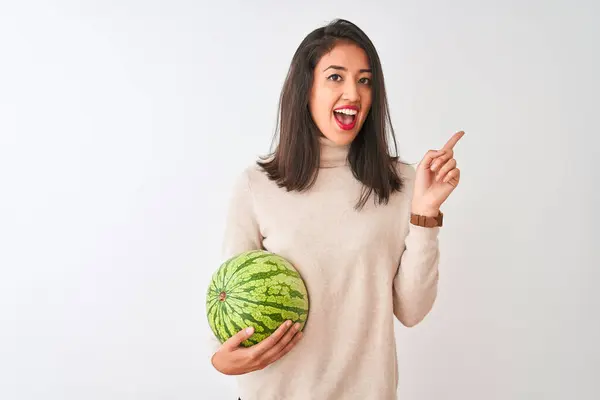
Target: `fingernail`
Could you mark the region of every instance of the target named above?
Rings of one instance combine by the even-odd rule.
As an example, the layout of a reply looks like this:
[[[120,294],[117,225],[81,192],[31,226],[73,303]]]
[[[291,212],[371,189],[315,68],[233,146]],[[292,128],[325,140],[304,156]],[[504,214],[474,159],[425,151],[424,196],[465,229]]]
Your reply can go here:
[[[291,326],[292,322],[292,321],[288,320],[287,322],[286,320],[286,327],[290,328],[289,327]]]
[[[294,327],[295,330],[299,330],[300,326],[299,322],[298,324],[297,322]]]
[[[254,328],[253,327],[249,327],[247,328],[246,329],[246,334],[250,335],[254,332]]]

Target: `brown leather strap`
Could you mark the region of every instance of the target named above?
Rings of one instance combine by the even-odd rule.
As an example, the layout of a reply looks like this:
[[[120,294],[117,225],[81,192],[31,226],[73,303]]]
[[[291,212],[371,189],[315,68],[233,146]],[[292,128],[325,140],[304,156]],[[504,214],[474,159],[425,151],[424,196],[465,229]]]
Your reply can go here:
[[[439,212],[438,216],[433,217],[415,214],[411,212],[411,216],[410,220],[411,224],[418,226],[430,228],[435,227],[441,227],[443,224],[443,213]]]

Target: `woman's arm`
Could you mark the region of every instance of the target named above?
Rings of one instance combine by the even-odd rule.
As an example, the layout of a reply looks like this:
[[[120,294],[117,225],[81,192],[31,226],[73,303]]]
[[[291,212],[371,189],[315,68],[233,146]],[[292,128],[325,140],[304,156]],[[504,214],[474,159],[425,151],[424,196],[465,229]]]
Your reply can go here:
[[[409,231],[405,241],[405,248],[402,254],[400,264],[393,283],[393,304],[394,314],[402,324],[408,327],[414,326],[423,320],[433,307],[437,295],[439,272],[438,268],[439,260],[439,254],[438,237],[439,227],[427,228],[413,225],[409,223]]]
[[[235,181],[229,201],[222,247],[222,256],[227,259],[246,251],[262,249],[262,237],[256,215],[254,205],[254,198],[252,192],[249,171],[245,170]]]
[[[394,279],[394,313],[405,326],[413,326],[422,321],[432,308],[437,296],[439,273],[438,267],[439,261],[439,250],[438,237],[440,228],[436,226],[432,228],[417,226],[409,222],[410,214],[407,210],[405,225],[408,229],[398,271]],[[464,135],[464,130],[454,134],[440,150],[431,150],[427,152],[415,170],[407,168],[404,175],[407,175],[407,199],[412,199],[408,209],[417,214],[432,217],[438,215],[440,208],[459,183],[460,179],[460,171],[454,158],[454,147]]]
[[[412,201],[415,187],[416,173],[415,167],[405,164],[399,164],[399,173],[404,179],[405,199],[410,202],[404,205],[401,226],[405,227],[404,242],[398,244],[404,247],[399,262],[398,269],[393,282],[393,306],[394,314],[403,325],[411,327],[421,322],[431,310],[437,296],[439,252],[438,238],[440,227],[428,228],[410,224],[410,214],[413,208]]]

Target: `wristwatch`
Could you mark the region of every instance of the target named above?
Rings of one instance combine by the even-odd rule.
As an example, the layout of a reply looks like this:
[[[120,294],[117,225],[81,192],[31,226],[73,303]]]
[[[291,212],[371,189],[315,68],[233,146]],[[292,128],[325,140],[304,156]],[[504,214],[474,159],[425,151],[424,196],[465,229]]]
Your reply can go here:
[[[434,217],[415,214],[411,213],[410,221],[413,225],[430,228],[437,227],[441,227],[443,224],[443,213],[440,211],[438,215]]]

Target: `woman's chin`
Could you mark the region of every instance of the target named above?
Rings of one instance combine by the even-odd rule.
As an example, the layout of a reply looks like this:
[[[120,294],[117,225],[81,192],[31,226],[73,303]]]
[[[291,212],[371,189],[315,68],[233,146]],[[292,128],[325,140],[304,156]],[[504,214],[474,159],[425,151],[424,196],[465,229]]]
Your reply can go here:
[[[337,145],[342,146],[349,145],[353,141],[356,136],[356,131],[353,130],[351,131],[342,130],[338,128],[335,128],[330,130],[330,131],[323,135],[332,142]]]

